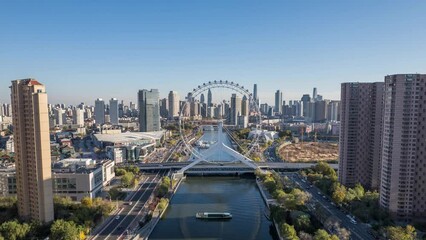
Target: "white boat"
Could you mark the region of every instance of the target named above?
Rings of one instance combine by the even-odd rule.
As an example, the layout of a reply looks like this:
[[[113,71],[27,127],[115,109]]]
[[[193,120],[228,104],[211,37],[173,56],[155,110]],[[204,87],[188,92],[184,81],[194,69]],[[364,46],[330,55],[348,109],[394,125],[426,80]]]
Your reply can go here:
[[[231,219],[232,217],[233,216],[229,213],[225,212],[198,212],[200,213],[196,213],[196,218],[203,219]]]

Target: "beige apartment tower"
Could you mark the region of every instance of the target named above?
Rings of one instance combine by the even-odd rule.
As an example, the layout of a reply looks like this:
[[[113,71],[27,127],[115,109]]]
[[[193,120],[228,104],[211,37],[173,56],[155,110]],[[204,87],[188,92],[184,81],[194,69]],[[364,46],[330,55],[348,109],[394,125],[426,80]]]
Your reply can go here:
[[[384,107],[382,161],[380,196],[380,205],[388,210],[395,217],[401,220],[410,220],[414,218],[426,218],[426,74],[398,74],[385,76]]]
[[[339,182],[347,186],[352,187],[358,183],[369,189],[378,189],[380,184],[381,130],[382,126],[383,106],[383,82],[367,83],[361,83],[356,82],[352,83],[341,83],[341,98],[340,107],[341,128],[339,140]]]
[[[20,217],[27,220],[38,220],[42,222],[51,222],[54,218],[52,184],[51,161],[49,131],[48,105],[47,96],[44,85],[34,79],[12,80],[11,93],[11,101],[13,108],[13,119],[16,162],[16,167],[18,210]]]

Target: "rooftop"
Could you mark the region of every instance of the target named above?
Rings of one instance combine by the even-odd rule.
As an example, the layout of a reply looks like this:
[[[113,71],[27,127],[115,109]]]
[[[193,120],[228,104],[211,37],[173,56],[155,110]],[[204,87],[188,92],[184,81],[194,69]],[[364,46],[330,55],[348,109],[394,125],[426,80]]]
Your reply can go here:
[[[97,140],[102,142],[121,143],[132,142],[144,140],[158,140],[162,138],[165,132],[163,131],[154,131],[152,132],[129,132],[113,134],[94,134]]]

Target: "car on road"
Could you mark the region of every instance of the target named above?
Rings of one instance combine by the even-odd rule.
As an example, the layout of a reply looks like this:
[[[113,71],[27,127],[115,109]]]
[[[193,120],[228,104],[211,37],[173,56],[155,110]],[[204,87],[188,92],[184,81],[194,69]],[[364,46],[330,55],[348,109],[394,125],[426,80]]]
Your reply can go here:
[[[133,203],[134,202],[129,202],[130,207]]]
[[[120,218],[119,214],[118,216],[115,217],[116,220],[119,220]]]

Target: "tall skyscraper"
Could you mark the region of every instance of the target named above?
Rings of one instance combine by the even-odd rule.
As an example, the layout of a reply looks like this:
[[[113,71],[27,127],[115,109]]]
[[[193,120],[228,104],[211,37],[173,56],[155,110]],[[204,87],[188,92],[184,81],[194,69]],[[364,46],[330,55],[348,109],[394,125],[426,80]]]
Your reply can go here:
[[[139,119],[139,124],[140,132],[159,131],[161,126],[160,123],[159,99],[159,93],[158,89],[151,89],[150,91],[143,89],[144,90],[139,90],[138,95]]]
[[[309,112],[310,108],[309,104],[311,100],[311,99],[309,94],[304,94],[301,99],[302,104],[303,108],[302,115],[303,117],[308,118],[310,117],[310,110]]]
[[[257,103],[258,101],[256,100],[258,100],[257,85],[258,84],[254,84],[253,91],[253,101],[254,99]]]
[[[339,142],[339,181],[346,186],[353,187],[356,183],[360,183],[365,187],[371,189],[378,189],[380,182],[381,137],[383,100],[383,82],[369,83],[356,83],[343,83],[341,86],[341,126]]]
[[[169,119],[173,119],[174,117],[178,117],[179,115],[180,106],[180,102],[178,94],[176,91],[170,91],[168,96],[169,108],[168,114]]]
[[[203,93],[200,95],[200,103],[205,103],[205,97]]]
[[[24,219],[33,220],[37,220],[43,222],[51,222],[54,218],[51,168],[51,162],[48,107],[47,95],[44,86],[34,79],[12,80],[11,93],[11,100],[13,108],[13,113],[14,139],[16,166],[17,203],[19,216]]]
[[[105,123],[105,103],[102,98],[98,98],[95,102],[95,110],[94,112],[95,116],[95,120],[96,124],[101,125]]]
[[[426,216],[426,137],[426,74],[399,74],[395,75],[385,76],[383,133],[383,139],[381,171],[380,205],[390,211],[390,213],[399,219],[404,220]]]
[[[241,115],[245,116],[249,116],[249,101],[247,97],[247,96],[244,95],[242,99],[242,106]]]
[[[168,99],[166,98],[164,98],[160,100],[160,116],[163,118],[168,118]]]
[[[317,96],[318,98],[317,93],[317,88],[315,88],[317,87],[313,88],[313,95],[312,99],[313,101],[317,101]]]
[[[212,93],[210,87],[208,90],[207,102],[207,106],[210,107],[212,106]]]
[[[275,93],[275,101],[274,112],[280,114],[282,114],[282,110],[283,98],[282,92],[279,90],[278,89]]]
[[[116,125],[120,124],[119,123],[119,111],[118,100],[115,98],[111,98],[109,104],[110,102],[109,107],[110,123]]]
[[[242,111],[241,110],[242,102],[241,97],[237,96],[237,94],[232,94],[231,99],[230,114],[230,125],[237,125],[238,123],[238,116],[240,116]]]

